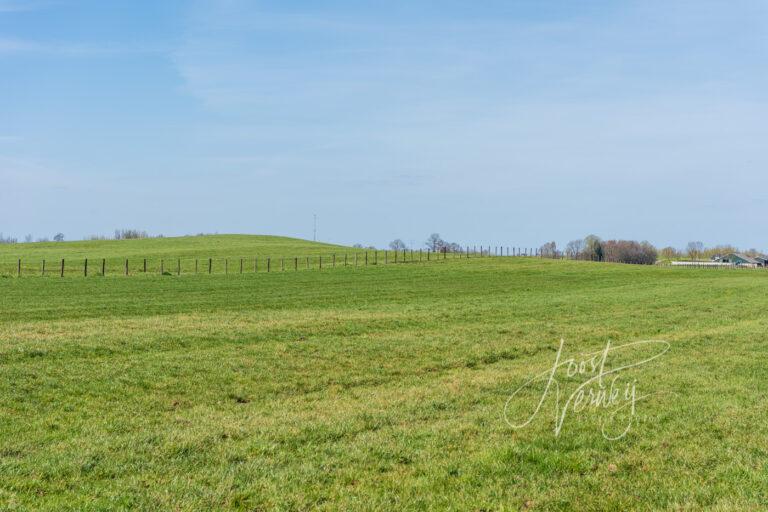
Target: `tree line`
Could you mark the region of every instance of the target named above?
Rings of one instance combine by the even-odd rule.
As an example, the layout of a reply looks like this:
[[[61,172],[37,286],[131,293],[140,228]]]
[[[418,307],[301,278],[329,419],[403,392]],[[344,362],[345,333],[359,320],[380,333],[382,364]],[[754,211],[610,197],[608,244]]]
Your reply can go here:
[[[92,235],[87,238],[89,240],[124,240],[135,239],[158,238],[163,238],[163,234],[152,236],[147,231],[135,229],[116,229],[113,236],[101,235]],[[30,233],[24,237],[23,243],[42,242],[49,242],[52,240],[47,237],[34,238]],[[4,236],[0,232],[0,244],[15,244],[20,242],[16,237]],[[55,242],[63,242],[66,236],[60,232],[55,234],[51,239]],[[201,236],[202,234],[197,235]]]
[[[564,251],[560,251],[554,241],[543,244],[538,251],[538,256],[546,258],[563,258],[596,261],[637,264],[654,264],[658,258],[658,251],[653,245],[646,241],[639,242],[631,240],[603,240],[595,235],[589,235],[583,239],[573,240],[568,243]],[[423,244],[425,248],[434,252],[461,252],[465,249],[461,244],[446,241],[437,233],[432,233]],[[389,243],[389,248],[398,251],[410,249],[402,240],[398,238]]]
[[[445,241],[438,233],[432,233],[424,243],[424,248],[425,248],[433,252],[462,252],[464,247],[457,243]],[[396,251],[408,250],[409,248],[399,237],[388,244],[389,248]]]
[[[566,257],[570,259],[635,264],[643,264],[650,265],[655,264],[658,258],[658,251],[649,241],[621,240],[603,240],[595,235],[589,235],[585,238],[569,241],[562,254],[558,252],[555,242],[544,244],[540,249],[540,254],[544,257]]]
[[[569,241],[562,254],[558,251],[555,242],[550,242],[541,246],[538,252],[544,257],[565,257],[572,259],[640,264],[653,264],[660,258],[666,260],[680,259],[699,260],[709,260],[716,256],[742,252],[748,256],[760,256],[761,252],[754,248],[742,251],[731,245],[718,245],[707,248],[701,241],[693,241],[688,243],[684,250],[668,246],[658,250],[651,244],[646,241],[639,242],[630,240],[602,240],[595,235],[590,235],[582,239]]]
[[[50,242],[50,239],[47,237],[40,237],[35,239],[30,233],[24,237],[23,243],[42,242]],[[5,236],[0,231],[0,244],[15,244],[20,242],[16,237]],[[58,233],[53,236],[53,240],[57,242],[64,241],[64,233]]]

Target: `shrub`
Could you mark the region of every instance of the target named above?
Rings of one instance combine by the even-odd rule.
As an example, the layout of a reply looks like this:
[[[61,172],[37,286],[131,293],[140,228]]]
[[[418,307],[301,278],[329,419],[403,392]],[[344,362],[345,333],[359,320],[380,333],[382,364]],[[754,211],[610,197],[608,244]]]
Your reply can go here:
[[[148,235],[146,231],[141,231],[134,229],[116,229],[114,239],[116,240],[139,239],[148,238]]]
[[[623,240],[610,240],[601,242],[602,250],[602,256],[604,261],[621,263],[636,264],[645,264],[650,265],[656,262],[658,255],[656,248],[648,242],[642,242]]]

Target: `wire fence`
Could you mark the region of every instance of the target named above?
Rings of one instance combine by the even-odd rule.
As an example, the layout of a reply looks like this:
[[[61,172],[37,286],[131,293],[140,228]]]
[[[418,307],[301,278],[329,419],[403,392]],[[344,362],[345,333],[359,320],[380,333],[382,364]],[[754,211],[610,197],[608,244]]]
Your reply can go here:
[[[393,264],[438,262],[450,259],[462,259],[496,257],[532,257],[554,259],[585,260],[578,256],[570,256],[561,252],[543,253],[539,249],[507,246],[467,246],[459,250],[361,250],[350,253],[317,254],[309,256],[286,256],[216,257],[203,258],[187,256],[183,257],[117,258],[71,258],[49,259],[18,258],[12,269],[7,262],[0,267],[0,275],[7,277],[27,277],[31,276],[54,277],[72,277],[156,275],[175,276],[202,274],[218,275],[318,270],[340,268],[354,268]],[[664,261],[655,264],[662,267],[746,270],[765,270],[766,266],[730,264],[715,262],[676,262]]]
[[[460,250],[361,250],[350,253],[317,254],[309,256],[288,256],[214,257],[204,258],[187,256],[183,257],[115,258],[57,258],[53,259],[17,258],[12,269],[7,263],[0,268],[0,275],[20,277],[38,276],[47,277],[75,277],[153,275],[177,276],[195,274],[225,275],[230,274],[261,273],[316,270],[409,263],[423,263],[444,261],[450,259],[498,257],[528,257],[541,256],[536,248],[492,246],[468,246]]]

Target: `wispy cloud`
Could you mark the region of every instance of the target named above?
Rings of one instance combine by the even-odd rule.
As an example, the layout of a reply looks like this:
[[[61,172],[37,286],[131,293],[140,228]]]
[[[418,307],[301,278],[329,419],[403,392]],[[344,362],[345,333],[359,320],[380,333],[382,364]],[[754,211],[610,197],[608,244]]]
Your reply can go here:
[[[0,13],[32,11],[47,7],[57,2],[46,0],[0,0]]]
[[[393,17],[383,13],[359,12],[355,8],[319,11],[271,8],[238,1],[198,4],[189,18],[184,43],[172,56],[189,93],[213,111],[247,113],[279,112],[282,117],[333,119],[375,115],[392,116],[422,107],[426,103],[492,105],[528,98],[597,97],[610,98],[659,93],[682,93],[694,87],[736,84],[743,89],[760,89],[768,80],[742,80],[745,70],[755,68],[767,39],[762,30],[744,30],[744,24],[755,29],[748,3],[736,1],[737,7],[728,9],[706,0],[673,9],[663,2],[607,7],[599,17],[574,15],[532,20],[521,16],[476,16],[465,19],[455,13],[429,17]]]
[[[8,157],[0,155],[0,176],[9,189],[16,190],[28,190],[42,188],[62,189],[79,182],[78,177],[70,176],[63,172],[52,168],[50,163],[34,158],[22,158]]]
[[[99,43],[57,42],[6,38],[1,38],[0,43],[0,55],[32,55],[37,54],[70,57],[107,56],[125,54],[164,54],[169,53],[170,48],[156,45],[133,44]]]

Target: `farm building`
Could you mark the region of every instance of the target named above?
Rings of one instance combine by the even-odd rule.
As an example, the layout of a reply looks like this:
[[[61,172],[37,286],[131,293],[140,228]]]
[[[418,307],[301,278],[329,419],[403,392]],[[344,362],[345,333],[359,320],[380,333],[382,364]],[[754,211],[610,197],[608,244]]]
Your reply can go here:
[[[727,264],[741,266],[766,266],[768,259],[764,256],[760,256],[752,257],[742,253],[732,253],[724,255],[718,255],[712,258],[712,261]]]

